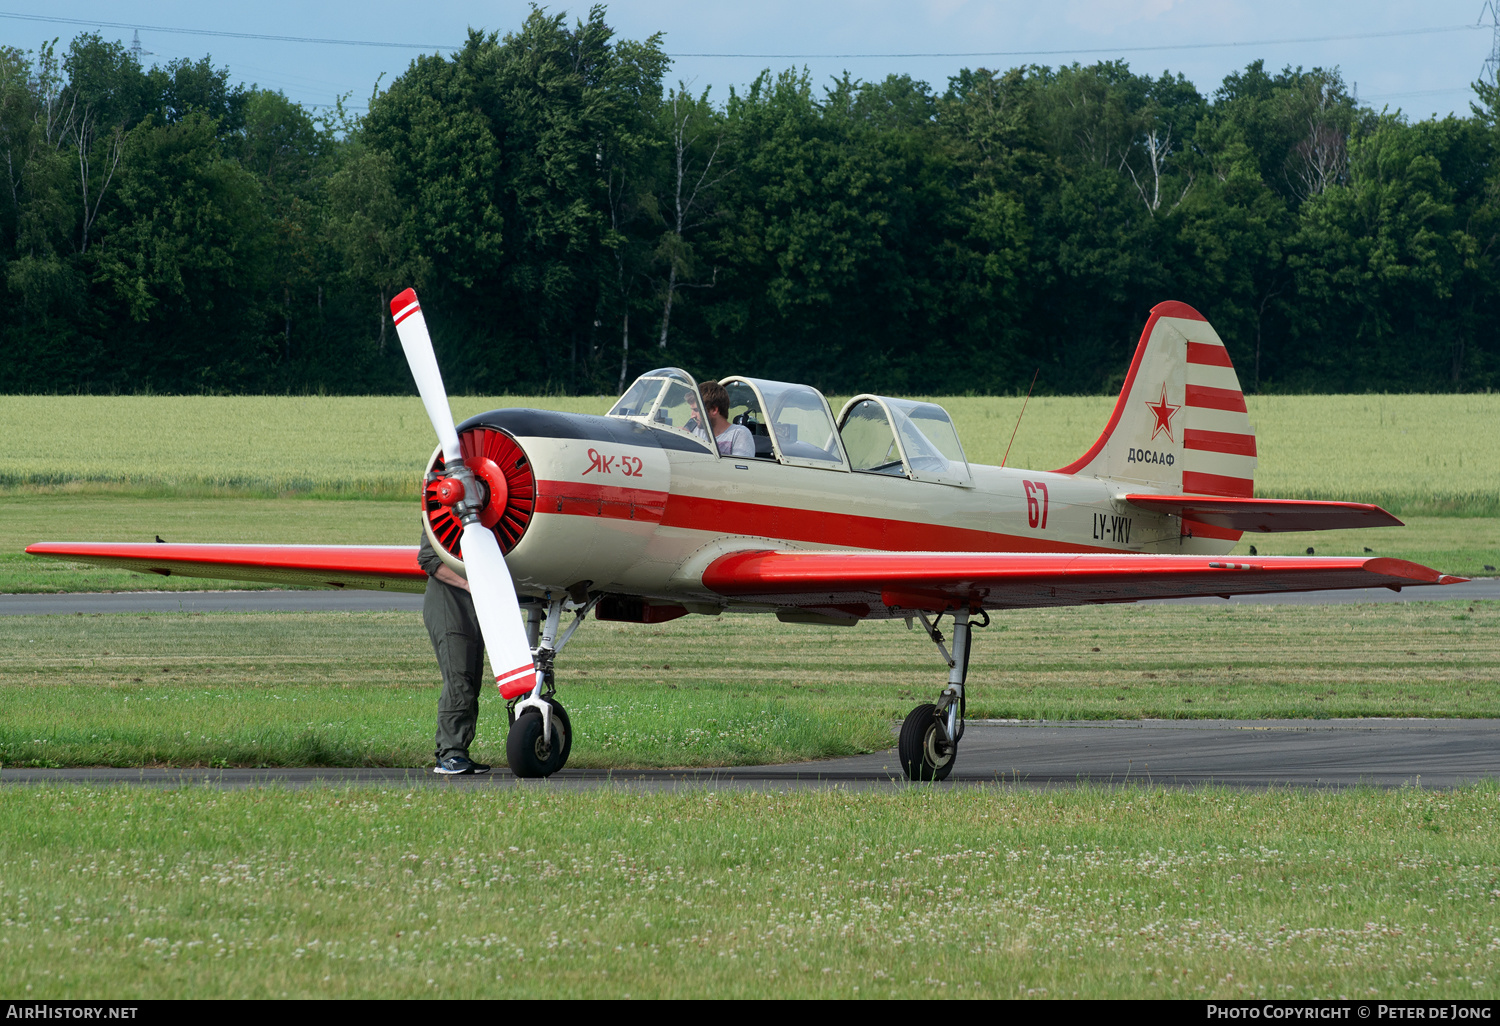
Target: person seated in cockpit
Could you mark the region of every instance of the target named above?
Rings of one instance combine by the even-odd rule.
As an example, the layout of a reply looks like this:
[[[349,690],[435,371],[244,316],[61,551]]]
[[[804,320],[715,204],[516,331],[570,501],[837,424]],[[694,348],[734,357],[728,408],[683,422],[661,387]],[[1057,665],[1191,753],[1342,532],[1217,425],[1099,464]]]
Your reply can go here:
[[[744,425],[730,423],[728,419],[729,397],[724,386],[713,380],[702,384],[699,389],[718,451],[720,455],[751,458],[755,456],[755,444],[751,432]]]

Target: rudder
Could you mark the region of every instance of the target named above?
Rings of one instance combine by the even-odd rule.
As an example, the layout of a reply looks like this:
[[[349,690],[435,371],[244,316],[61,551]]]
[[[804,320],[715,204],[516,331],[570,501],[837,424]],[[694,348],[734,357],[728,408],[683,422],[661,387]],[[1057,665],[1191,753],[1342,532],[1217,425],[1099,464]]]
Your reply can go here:
[[[1223,342],[1203,315],[1184,303],[1169,301],[1152,308],[1112,415],[1099,439],[1080,459],[1056,472],[1117,480],[1137,490],[1168,494],[1251,497],[1256,463],[1256,445],[1238,378]],[[1237,540],[1240,533],[1184,521],[1184,534]]]

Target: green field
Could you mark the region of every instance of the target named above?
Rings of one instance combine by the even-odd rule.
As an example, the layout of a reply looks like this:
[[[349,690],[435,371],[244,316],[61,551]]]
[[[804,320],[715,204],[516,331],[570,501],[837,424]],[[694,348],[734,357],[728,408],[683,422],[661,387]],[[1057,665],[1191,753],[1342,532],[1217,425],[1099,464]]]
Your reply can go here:
[[[438,672],[417,613],[382,613],[179,614],[0,617],[0,763],[7,765],[430,765]],[[1347,606],[1143,606],[1021,611],[997,615],[993,626],[977,634],[968,690],[970,716],[1047,720],[1383,716],[1500,717],[1500,602]],[[892,724],[938,691],[946,674],[929,641],[898,622],[872,622],[849,628],[780,624],[767,616],[691,617],[652,627],[590,622],[558,660],[559,696],[571,713],[576,737],[570,765],[596,767],[703,766],[793,761],[881,750],[893,745]],[[474,755],[503,766],[506,723],[502,703],[487,690]]]
[[[41,487],[147,495],[311,495],[379,498],[410,497],[435,442],[419,400],[414,397],[10,397],[0,398],[0,437],[8,441],[0,458],[0,488],[26,491]],[[1281,497],[1376,501],[1399,515],[1500,516],[1500,461],[1495,452],[1500,395],[1268,396],[1246,399],[1260,448],[1257,494]],[[1030,402],[1015,438],[1009,465],[1037,469],[1060,467],[1082,454],[1104,428],[1114,397],[1037,397]],[[1000,464],[1023,402],[1017,398],[938,397],[953,415],[970,461]],[[607,397],[460,397],[451,400],[457,418],[504,406],[527,406],[602,414],[613,401]]]
[[[1500,793],[1493,785],[1438,792],[1069,789],[1055,791],[898,789],[889,793],[572,793],[519,785],[475,793],[459,788],[258,790],[8,787],[0,791],[0,973],[12,998],[530,997],[1140,998],[1145,997],[1491,999],[1499,995]]]
[[[0,398],[0,435],[10,443],[0,455],[0,592],[202,588],[204,584],[31,559],[19,551],[37,540],[292,542],[414,544],[412,505],[421,462],[432,449],[431,430],[417,399],[404,397],[63,397]],[[1361,555],[1366,548],[1467,576],[1486,575],[1485,565],[1500,566],[1500,460],[1493,449],[1500,395],[1252,397],[1248,402],[1259,432],[1258,493],[1280,497],[1354,499],[1381,503],[1408,521],[1406,529],[1246,537],[1236,553],[1297,554],[1311,546],[1325,554]],[[1035,398],[1015,437],[1010,465],[1044,468],[1065,464],[1091,445],[1115,401],[1109,397]],[[939,397],[953,414],[972,461],[1000,463],[1022,404],[1018,398]],[[601,414],[612,403],[608,397],[454,397],[457,417],[505,406],[538,406]],[[317,501],[352,498],[400,500],[356,503]],[[261,587],[227,582],[213,587]]]
[[[268,585],[185,577],[162,577],[27,556],[23,548],[36,541],[152,541],[156,536],[174,542],[364,544],[419,544],[419,508],[416,502],[360,502],[312,499],[161,497],[46,492],[26,494],[0,494],[0,593],[87,591],[180,590],[263,588]]]
[[[1442,792],[897,789],[889,793],[571,793],[519,783],[489,790],[0,787],[0,975],[23,997],[953,997],[1494,998],[1499,991],[1500,791],[1493,785]],[[0,765],[429,765],[437,684],[431,649],[416,613],[0,616]],[[414,543],[415,504],[408,501],[433,440],[416,399],[58,397],[0,401],[0,592],[183,587],[183,582],[33,560],[18,550],[45,539]],[[977,637],[970,715],[1040,719],[1500,715],[1500,603],[1431,602],[1406,605],[1106,607],[1008,612]],[[893,723],[944,678],[929,642],[895,622],[832,629],[729,615],[650,626],[589,623],[559,660],[560,695],[574,717],[574,766],[706,766],[809,759],[889,749]],[[1407,529],[1250,537],[1237,551],[1398,555],[1466,575],[1500,562],[1500,463],[1491,452],[1500,396],[1251,399],[1260,437],[1262,494],[1378,500],[1410,521]],[[1011,465],[1061,466],[1094,440],[1113,399],[1034,399],[1016,438]],[[948,399],[972,460],[999,463],[1021,400]],[[504,766],[504,706],[486,692],[474,755]],[[602,412],[610,400],[515,400],[511,403]],[[458,397],[460,417],[503,403]]]

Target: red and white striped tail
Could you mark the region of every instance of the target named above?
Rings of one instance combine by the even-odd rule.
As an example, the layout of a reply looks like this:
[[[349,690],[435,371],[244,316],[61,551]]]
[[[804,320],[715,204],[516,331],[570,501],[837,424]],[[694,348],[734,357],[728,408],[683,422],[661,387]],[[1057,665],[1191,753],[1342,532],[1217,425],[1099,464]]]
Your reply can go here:
[[[1165,302],[1154,307],[1146,324],[1115,408],[1103,433],[1086,455],[1058,472],[1116,480],[1129,485],[1132,491],[1236,497],[1251,497],[1257,449],[1240,384],[1223,342],[1201,313],[1181,302]],[[1240,533],[1184,521],[1184,531],[1199,537],[1237,539]]]

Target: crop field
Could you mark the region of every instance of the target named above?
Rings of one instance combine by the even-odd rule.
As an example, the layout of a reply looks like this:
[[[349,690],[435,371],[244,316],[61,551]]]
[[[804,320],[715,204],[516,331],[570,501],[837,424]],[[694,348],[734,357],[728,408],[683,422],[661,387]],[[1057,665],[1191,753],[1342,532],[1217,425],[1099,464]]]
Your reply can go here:
[[[11,491],[44,488],[176,496],[240,495],[405,498],[414,494],[422,463],[436,443],[416,397],[60,397],[0,398],[0,487]],[[1246,399],[1260,448],[1257,494],[1294,498],[1352,499],[1380,503],[1399,515],[1500,516],[1500,460],[1495,451],[1500,395],[1363,395],[1359,396],[1253,396]],[[1116,400],[1112,397],[1038,397],[1032,399],[1016,434],[1008,465],[1041,469],[1062,466],[1081,455],[1100,433]],[[953,416],[970,461],[1000,464],[1023,404],[1019,398],[937,397]],[[528,406],[602,414],[613,401],[608,397],[457,397],[451,403],[458,419],[495,407]]]
[[[899,789],[890,793],[568,793],[518,785],[512,789],[134,790],[13,786],[0,790],[0,974],[14,998],[584,997],[1099,998],[1181,997],[1493,999],[1500,994],[1500,791],[1492,785],[1437,792],[1084,789],[1051,791]]]
[[[429,643],[417,613],[176,614],[0,617],[0,765],[88,765],[429,765],[438,678]],[[969,700],[970,716],[1046,720],[1383,716],[1500,717],[1500,602],[1347,606],[1150,606],[1021,611],[997,615],[992,627],[977,633]],[[849,755],[892,747],[892,724],[937,691],[945,674],[929,641],[897,621],[846,628],[779,624],[768,616],[728,615],[647,626],[590,622],[558,659],[559,692],[576,730],[571,766],[620,768],[757,764]],[[505,714],[492,689],[483,698],[475,758],[504,765]]]

